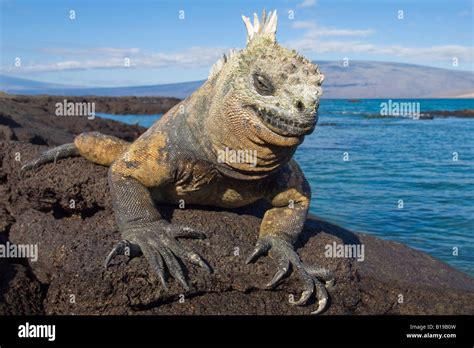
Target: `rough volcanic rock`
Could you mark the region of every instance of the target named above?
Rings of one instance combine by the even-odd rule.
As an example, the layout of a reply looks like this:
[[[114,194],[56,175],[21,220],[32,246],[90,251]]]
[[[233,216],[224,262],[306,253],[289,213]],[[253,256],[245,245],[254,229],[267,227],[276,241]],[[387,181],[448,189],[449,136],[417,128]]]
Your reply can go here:
[[[139,97],[133,96],[114,97],[100,96],[62,96],[40,95],[31,96],[25,95],[16,95],[0,93],[0,99],[9,99],[16,102],[24,104],[35,104],[43,107],[47,110],[54,107],[57,102],[61,103],[65,100],[73,102],[94,102],[96,112],[115,114],[156,114],[165,112],[178,103],[180,99],[172,97],[148,96],[143,96]]]
[[[263,208],[259,203],[244,209],[226,211],[210,208],[187,207],[182,210],[169,207],[158,207],[171,222],[189,225],[206,233],[207,239],[181,241],[205,257],[216,271],[210,275],[199,269],[188,265],[191,290],[182,297],[182,288],[171,278],[168,292],[164,292],[158,280],[143,257],[136,258],[127,263],[125,258],[118,258],[107,271],[103,265],[106,255],[120,238],[111,207],[106,177],[106,168],[95,165],[81,158],[60,160],[55,164],[48,164],[20,179],[19,168],[46,147],[10,141],[0,143],[1,157],[0,181],[1,185],[0,212],[0,225],[11,242],[19,244],[38,244],[39,257],[37,262],[29,262],[27,268],[14,263],[9,276],[0,278],[0,312],[12,314],[30,313],[65,314],[309,314],[314,308],[314,302],[305,307],[293,307],[288,304],[288,294],[297,294],[301,283],[292,275],[274,291],[263,290],[263,286],[275,272],[275,264],[271,258],[263,258],[253,265],[245,265],[244,260],[256,241]],[[331,302],[326,314],[474,314],[474,279],[423,253],[400,244],[353,232],[313,217],[307,221],[298,251],[304,263],[325,265],[336,274],[336,285],[330,290]],[[365,260],[360,262],[355,259],[324,257],[325,246],[334,242],[365,245]],[[16,292],[23,294],[19,299],[8,295]],[[22,161],[15,161],[19,152]]]
[[[430,115],[433,117],[447,117],[468,118],[474,118],[474,109],[465,109],[461,110],[431,110],[424,113],[425,114]]]
[[[0,315],[31,315],[44,314],[43,307],[43,292],[41,284],[37,281],[28,268],[20,264],[10,264],[4,260],[0,260]]]
[[[138,137],[146,129],[139,126],[133,126],[114,121],[96,117],[92,119],[82,116],[55,116],[55,104],[64,100],[82,102],[96,102],[96,112],[128,114],[156,114],[164,112],[180,100],[173,98],[149,97],[122,97],[118,98],[104,97],[72,97],[50,96],[22,96],[2,95],[0,99],[0,141],[6,141],[13,140],[40,145],[55,146],[73,141],[74,136],[86,131],[97,131],[107,134],[114,135],[126,140],[130,141]]]
[[[80,117],[71,118],[54,116],[55,97],[4,96],[0,96],[0,243],[38,244],[39,256],[36,262],[20,259],[0,259],[0,314],[291,314],[307,314],[314,308],[314,302],[303,308],[288,305],[288,294],[298,293],[300,283],[293,275],[272,292],[261,288],[275,271],[272,258],[265,258],[250,266],[244,264],[245,257],[255,244],[264,207],[260,203],[244,209],[229,211],[200,207],[188,207],[184,210],[159,207],[165,217],[171,221],[192,226],[205,232],[209,238],[202,240],[183,240],[184,244],[204,255],[216,272],[212,276],[190,266],[191,291],[183,296],[181,288],[171,279],[169,292],[165,292],[144,258],[136,258],[127,263],[125,258],[120,258],[106,271],[103,266],[105,256],[120,237],[113,214],[106,177],[107,169],[80,158],[64,159],[19,178],[20,167],[48,147],[70,142],[79,132],[95,130],[131,141],[144,131],[142,127],[126,125],[115,121]],[[305,262],[321,264],[333,270],[336,276],[336,285],[330,290],[331,302],[326,314],[474,314],[474,279],[423,253],[394,242],[385,241],[360,233],[355,233],[313,217],[307,221],[298,251]],[[123,113],[162,112],[152,98],[111,98],[96,111]],[[325,246],[334,242],[341,244],[359,244],[365,246],[365,261],[346,258],[328,258],[324,256]]]

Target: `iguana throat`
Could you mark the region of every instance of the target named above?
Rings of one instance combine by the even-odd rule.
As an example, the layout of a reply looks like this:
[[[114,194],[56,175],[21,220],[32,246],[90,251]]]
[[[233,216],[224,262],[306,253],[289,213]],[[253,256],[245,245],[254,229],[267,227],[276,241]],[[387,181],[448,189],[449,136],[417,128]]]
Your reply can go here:
[[[228,168],[233,175],[247,176],[251,179],[266,176],[276,171],[290,160],[296,149],[302,142],[305,136],[313,132],[317,122],[317,112],[322,91],[321,87],[324,77],[317,66],[305,58],[277,44],[275,37],[276,29],[276,14],[273,18],[249,27],[247,23],[247,47],[239,51],[232,50],[221,58],[212,68],[208,81],[191,97],[193,114],[199,109],[199,114],[207,116],[201,118],[203,131],[206,135],[205,139],[199,140],[210,158],[214,160],[226,149],[237,151],[254,151],[257,158],[256,164],[239,161],[227,161],[218,165],[223,168]]]

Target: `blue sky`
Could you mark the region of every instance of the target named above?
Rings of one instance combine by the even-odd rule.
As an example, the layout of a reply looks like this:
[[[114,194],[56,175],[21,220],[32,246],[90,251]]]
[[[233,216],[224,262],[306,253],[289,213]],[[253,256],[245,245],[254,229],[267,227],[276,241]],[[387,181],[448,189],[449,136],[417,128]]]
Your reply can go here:
[[[198,0],[189,1],[115,0],[66,0],[26,1],[0,0],[1,12],[0,18],[1,40],[0,73],[35,80],[79,86],[116,86],[143,85],[198,80],[206,78],[211,65],[223,52],[232,47],[243,48],[245,44],[245,30],[240,16],[277,8],[279,17],[277,39],[281,44],[297,50],[313,60],[373,60],[402,62],[473,71],[474,65],[472,0],[408,0],[404,1],[374,0],[351,1],[345,0],[252,1]],[[130,58],[130,67],[125,67],[125,58]],[[21,66],[15,66],[15,58],[20,58]],[[75,19],[70,19],[70,10],[75,11]],[[453,67],[453,58],[457,59],[458,65]],[[399,19],[399,11],[403,11],[403,19]]]

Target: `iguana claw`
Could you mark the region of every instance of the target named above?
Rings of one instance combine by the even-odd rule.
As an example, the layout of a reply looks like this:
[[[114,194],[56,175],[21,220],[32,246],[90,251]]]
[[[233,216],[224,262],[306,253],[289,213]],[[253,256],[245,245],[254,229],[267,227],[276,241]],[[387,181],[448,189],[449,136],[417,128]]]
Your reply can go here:
[[[163,225],[162,221],[157,222],[142,224],[129,228],[126,233],[130,240],[123,240],[118,243],[108,255],[105,261],[105,267],[107,268],[114,257],[118,255],[126,255],[132,258],[142,253],[156,273],[165,290],[167,290],[167,284],[165,276],[165,266],[168,270],[170,275],[174,278],[179,281],[185,290],[189,291],[189,286],[184,274],[184,268],[177,259],[181,258],[204,269],[211,274],[213,269],[196,253],[185,249],[175,238],[205,238],[204,234],[187,227],[180,227],[173,225]]]
[[[112,250],[108,255],[104,263],[106,270],[114,257],[118,255],[124,255],[129,257],[129,259],[130,259],[141,254],[141,250],[135,245],[131,243],[127,240],[123,240],[119,242],[118,242]]]
[[[280,238],[271,236],[260,237],[254,249],[246,261],[247,264],[253,262],[266,253],[270,251],[278,264],[278,268],[274,276],[271,281],[265,287],[272,289],[277,286],[282,279],[287,276],[290,270],[290,264],[297,273],[303,284],[303,290],[300,298],[297,300],[290,298],[289,303],[293,305],[304,306],[316,290],[316,296],[318,304],[318,308],[310,314],[318,314],[325,310],[329,297],[325,286],[319,279],[325,280],[327,286],[332,286],[334,279],[331,271],[321,267],[308,266],[302,263],[299,257],[290,243]]]

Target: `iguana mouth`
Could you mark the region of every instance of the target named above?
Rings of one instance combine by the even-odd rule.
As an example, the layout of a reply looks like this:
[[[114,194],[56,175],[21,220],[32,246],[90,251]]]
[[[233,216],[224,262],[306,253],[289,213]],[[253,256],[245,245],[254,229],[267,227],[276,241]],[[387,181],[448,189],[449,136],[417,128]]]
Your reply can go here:
[[[276,113],[266,109],[262,108],[260,109],[254,106],[250,106],[255,112],[266,127],[278,135],[291,137],[307,135],[313,132],[317,122],[317,111],[312,117],[312,118],[304,122],[299,121],[294,119],[289,119]]]

